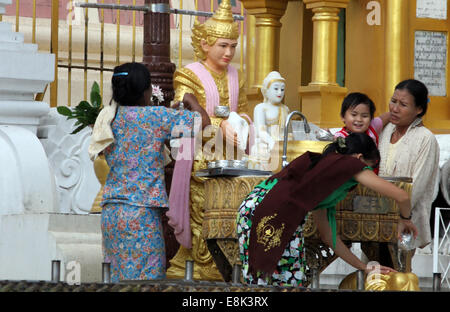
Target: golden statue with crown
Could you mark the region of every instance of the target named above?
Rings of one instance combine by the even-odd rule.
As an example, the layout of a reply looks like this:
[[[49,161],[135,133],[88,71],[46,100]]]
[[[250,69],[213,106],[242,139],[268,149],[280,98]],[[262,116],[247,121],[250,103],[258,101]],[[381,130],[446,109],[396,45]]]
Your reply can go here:
[[[174,83],[175,95],[174,102],[183,101],[185,94],[193,94],[199,103],[207,112],[211,120],[211,126],[208,134],[204,130],[203,144],[209,144],[219,130],[223,132],[223,138],[228,138],[236,147],[239,143],[228,117],[233,112],[241,114],[247,113],[247,100],[244,88],[243,74],[230,64],[234,56],[238,41],[239,33],[238,23],[234,21],[229,0],[223,0],[213,16],[202,24],[196,20],[192,30],[192,45],[198,61],[176,70],[174,74]],[[205,199],[204,181],[194,176],[196,171],[207,168],[207,161],[215,159],[226,159],[223,155],[223,151],[218,151],[214,148],[210,148],[213,154],[204,154],[194,160],[190,184],[190,220],[192,240],[192,248],[187,248],[181,245],[177,253],[169,262],[167,273],[168,278],[184,278],[186,260],[194,260],[193,278],[204,280],[223,280],[209,251],[202,235],[202,224],[204,215],[203,206]]]

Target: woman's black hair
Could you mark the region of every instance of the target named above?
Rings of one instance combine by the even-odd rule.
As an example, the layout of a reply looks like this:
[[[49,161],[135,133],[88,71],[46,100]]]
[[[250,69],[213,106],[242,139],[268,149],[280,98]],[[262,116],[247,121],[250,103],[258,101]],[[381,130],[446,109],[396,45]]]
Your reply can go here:
[[[340,113],[342,118],[344,117],[347,110],[351,108],[353,108],[360,104],[365,104],[369,107],[371,119],[373,119],[376,108],[373,101],[365,94],[357,92],[352,92],[354,93],[349,93],[344,99],[341,106],[341,111]]]
[[[144,64],[133,62],[118,65],[114,69],[112,80],[112,98],[119,104],[125,106],[136,106],[138,101],[143,97],[146,90],[150,88],[151,84],[150,72]]]
[[[420,81],[413,79],[409,79],[401,82],[395,87],[395,90],[407,90],[414,98],[416,108],[417,107],[422,108],[422,112],[416,116],[421,117],[425,115],[428,105],[428,90],[424,83]]]
[[[333,143],[328,144],[324,149],[323,153],[317,158],[312,160],[311,168],[315,166],[320,160],[329,154],[336,152],[345,155],[362,154],[365,160],[374,162],[374,164],[378,164],[380,160],[380,154],[378,149],[374,141],[370,136],[365,133],[352,133],[345,138],[338,137]]]

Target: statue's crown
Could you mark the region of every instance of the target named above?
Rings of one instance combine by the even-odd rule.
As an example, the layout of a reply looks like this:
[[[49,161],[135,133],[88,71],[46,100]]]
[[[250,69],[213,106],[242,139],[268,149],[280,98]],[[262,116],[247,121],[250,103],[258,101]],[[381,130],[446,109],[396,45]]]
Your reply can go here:
[[[215,11],[214,15],[205,22],[204,25],[207,36],[212,36],[217,38],[236,39],[239,37],[238,23],[234,22],[231,7],[230,0],[222,0],[219,8]]]
[[[201,39],[206,40],[209,45],[213,45],[216,40],[220,38],[236,40],[239,36],[238,22],[234,22],[232,14],[230,0],[222,0],[221,4],[214,14],[206,22],[202,24],[197,20],[195,20],[192,30],[192,44],[196,57],[203,60],[207,57],[201,47]]]

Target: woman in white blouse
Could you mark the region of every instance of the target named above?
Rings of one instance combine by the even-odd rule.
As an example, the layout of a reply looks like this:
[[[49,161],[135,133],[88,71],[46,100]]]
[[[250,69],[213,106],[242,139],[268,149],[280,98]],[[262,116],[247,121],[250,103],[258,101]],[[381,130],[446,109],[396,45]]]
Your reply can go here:
[[[405,216],[399,215],[404,219],[412,219],[413,223],[418,227],[419,233],[414,246],[422,249],[431,242],[430,218],[431,206],[437,194],[438,189],[439,145],[433,133],[423,125],[422,118],[426,113],[429,100],[427,87],[418,80],[409,79],[399,83],[396,87],[389,104],[389,109],[391,114],[390,121],[385,127],[380,137],[379,147],[381,156],[379,176],[411,177],[413,181],[411,201],[412,207],[412,215]]]

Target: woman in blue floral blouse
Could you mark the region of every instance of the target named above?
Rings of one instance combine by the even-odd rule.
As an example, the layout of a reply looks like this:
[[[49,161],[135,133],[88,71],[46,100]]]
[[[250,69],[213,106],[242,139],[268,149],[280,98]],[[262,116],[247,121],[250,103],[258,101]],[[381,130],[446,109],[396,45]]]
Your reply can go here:
[[[161,106],[154,106],[151,100],[152,92],[150,74],[146,67],[139,63],[128,63],[115,67],[112,79],[113,100],[117,103],[116,115],[110,125],[115,140],[103,152],[110,169],[104,188],[102,203],[102,214],[103,254],[106,262],[111,263],[111,279],[113,283],[122,280],[144,280],[165,278],[165,252],[161,218],[162,213],[168,209],[168,197],[165,190],[164,167],[164,141],[172,138],[172,131],[176,128],[183,131],[175,131],[191,135],[193,131],[195,117],[202,117],[204,127],[209,120],[206,112],[195,101],[187,105],[193,112],[186,110],[178,110]]]

